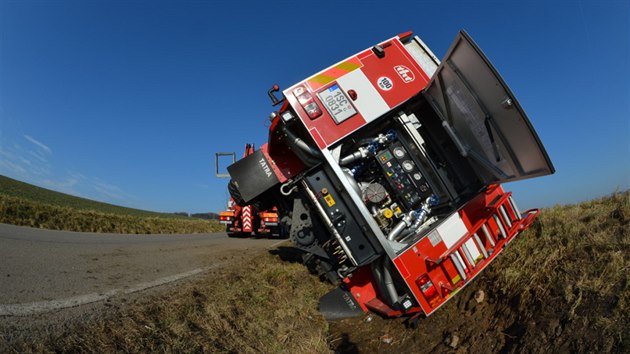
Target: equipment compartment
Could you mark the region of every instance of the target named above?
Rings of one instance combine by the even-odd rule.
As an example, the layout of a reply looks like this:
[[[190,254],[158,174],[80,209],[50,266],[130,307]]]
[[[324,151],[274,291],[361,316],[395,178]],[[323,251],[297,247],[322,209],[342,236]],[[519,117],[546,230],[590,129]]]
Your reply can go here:
[[[339,157],[339,164],[356,192],[361,198],[387,240],[380,243],[389,244],[397,255],[402,252],[461,206],[484,187],[468,160],[460,155],[457,148],[441,124],[441,120],[422,95],[417,95],[376,124],[367,126],[332,148]]]

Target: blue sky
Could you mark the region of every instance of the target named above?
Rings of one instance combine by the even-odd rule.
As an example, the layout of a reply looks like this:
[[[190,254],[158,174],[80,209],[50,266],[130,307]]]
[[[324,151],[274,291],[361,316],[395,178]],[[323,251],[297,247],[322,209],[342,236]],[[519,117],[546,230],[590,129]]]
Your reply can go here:
[[[226,201],[226,180],[214,178],[213,161],[215,151],[236,151],[240,156],[247,142],[260,145],[266,141],[268,114],[273,111],[265,91],[275,82],[284,88],[377,42],[411,29],[441,58],[460,28],[466,29],[498,69],[527,112],[557,169],[556,175],[508,184],[523,209],[579,201],[630,188],[630,1],[487,1],[461,2],[441,1],[380,2],[340,1],[304,2],[257,1],[257,5],[235,1],[0,1],[0,174],[55,190],[116,204],[151,210],[201,212],[222,210]]]

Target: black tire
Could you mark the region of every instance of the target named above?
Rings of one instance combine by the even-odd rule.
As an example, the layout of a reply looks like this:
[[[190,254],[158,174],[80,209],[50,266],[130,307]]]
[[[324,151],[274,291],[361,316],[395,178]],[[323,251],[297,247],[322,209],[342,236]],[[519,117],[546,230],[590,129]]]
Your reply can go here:
[[[244,206],[246,204],[245,203],[234,181],[231,179],[228,184],[228,190],[230,194],[230,195],[236,204],[240,206]]]
[[[226,225],[226,229],[225,231],[228,236],[229,237],[231,238],[236,236],[235,233],[231,232],[230,229],[231,229],[230,225]]]
[[[254,208],[254,209],[258,211],[262,211],[271,209],[274,205],[275,204],[273,200],[270,198],[266,198],[264,194],[263,196],[251,204]]]
[[[266,193],[261,196],[256,201],[249,203],[256,211],[260,211],[267,210],[273,207],[274,205],[273,199],[265,196],[270,193]],[[248,205],[244,200],[235,183],[232,179],[228,184],[228,190],[232,198],[236,204],[240,206],[244,206]]]

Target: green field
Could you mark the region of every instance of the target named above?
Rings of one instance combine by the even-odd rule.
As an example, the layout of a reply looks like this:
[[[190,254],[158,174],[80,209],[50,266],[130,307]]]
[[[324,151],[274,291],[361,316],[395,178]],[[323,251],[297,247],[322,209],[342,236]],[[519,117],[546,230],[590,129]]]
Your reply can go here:
[[[92,232],[143,234],[182,233],[201,233],[222,231],[224,228],[214,220],[193,219],[173,214],[154,212],[117,206],[73,196],[49,190],[11,179],[0,175],[0,223],[10,224],[57,230]]]

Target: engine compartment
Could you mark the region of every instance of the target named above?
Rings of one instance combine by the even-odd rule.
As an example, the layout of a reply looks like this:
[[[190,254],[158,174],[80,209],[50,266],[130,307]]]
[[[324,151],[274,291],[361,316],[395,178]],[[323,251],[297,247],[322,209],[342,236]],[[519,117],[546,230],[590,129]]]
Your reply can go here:
[[[459,154],[454,144],[442,127],[440,119],[425,102],[423,95],[418,95],[383,119],[372,125],[368,125],[332,147],[332,152],[353,190],[359,197],[368,214],[363,216],[374,220],[382,235],[376,232],[374,237],[381,237],[380,243],[390,247],[395,254],[399,254],[422,238],[431,228],[450,215],[484,187],[469,162]]]

